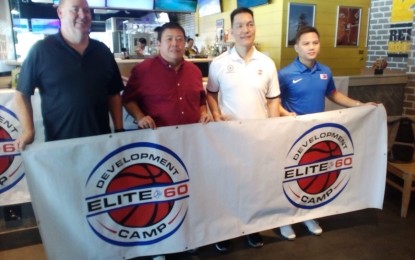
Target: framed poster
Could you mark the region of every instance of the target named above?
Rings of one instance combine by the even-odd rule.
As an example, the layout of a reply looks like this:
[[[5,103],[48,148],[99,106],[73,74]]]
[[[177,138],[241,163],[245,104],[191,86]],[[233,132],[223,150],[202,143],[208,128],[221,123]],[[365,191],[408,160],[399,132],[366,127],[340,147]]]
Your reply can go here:
[[[220,19],[216,20],[216,42],[223,42],[224,40],[224,19]]]
[[[286,47],[295,45],[295,39],[297,31],[303,26],[314,26],[315,20],[315,5],[311,4],[289,3],[288,8],[287,32]]]
[[[361,8],[352,7],[338,6],[337,15],[336,33],[335,42],[335,46],[358,46],[359,40],[360,29],[361,15]]]

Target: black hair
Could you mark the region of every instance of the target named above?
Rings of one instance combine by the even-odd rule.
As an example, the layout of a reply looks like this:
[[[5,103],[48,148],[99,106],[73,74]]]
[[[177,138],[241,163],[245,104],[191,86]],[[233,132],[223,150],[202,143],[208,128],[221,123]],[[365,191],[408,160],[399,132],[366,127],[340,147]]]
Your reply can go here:
[[[230,15],[231,22],[231,26],[233,26],[234,21],[234,17],[238,14],[243,13],[249,13],[252,17],[253,19],[254,17],[254,15],[252,10],[248,8],[244,7],[239,7],[241,8],[238,8],[232,11],[232,13]]]
[[[163,26],[162,25],[158,31],[157,39],[160,43],[161,42],[161,38],[163,33],[166,29],[177,29],[181,31],[182,31],[184,38],[186,38],[186,34],[184,29],[183,28],[179,23],[173,22],[167,22],[169,23],[165,23]]]
[[[147,45],[147,40],[144,38],[139,38],[138,41],[142,44]]]
[[[295,42],[297,45],[299,41],[301,36],[304,34],[309,33],[316,33],[319,38],[320,38],[319,32],[318,31],[315,27],[307,26],[302,26],[304,27],[300,27],[296,34],[295,41]]]

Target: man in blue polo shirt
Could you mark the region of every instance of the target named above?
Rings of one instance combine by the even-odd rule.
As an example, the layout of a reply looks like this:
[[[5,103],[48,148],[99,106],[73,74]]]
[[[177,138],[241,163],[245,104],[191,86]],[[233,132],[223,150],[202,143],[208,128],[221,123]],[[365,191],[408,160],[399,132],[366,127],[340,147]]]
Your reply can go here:
[[[45,130],[45,140],[49,141],[111,133],[110,127],[109,112],[116,131],[121,131],[123,127],[122,116],[122,106],[120,92],[124,87],[118,67],[109,48],[100,42],[89,38],[89,34],[91,23],[91,13],[86,0],[61,0],[57,10],[61,25],[59,33],[47,37],[34,45],[23,63],[15,96],[16,106],[23,129],[22,135],[14,142],[19,150],[24,149],[25,145],[33,143],[35,132],[33,121],[32,106],[30,98],[37,86],[41,97],[41,108]]]
[[[318,30],[312,27],[307,26],[301,28],[297,33],[294,48],[298,55],[294,62],[283,68],[278,71],[278,75],[280,87],[282,107],[279,108],[282,115],[301,115],[322,112],[325,110],[325,97],[337,104],[347,107],[353,107],[362,105],[361,101],[354,100],[341,93],[336,90],[331,70],[326,66],[316,61],[318,55],[320,50],[320,42]],[[316,235],[320,235],[322,230],[318,223],[313,220],[308,220],[303,222],[310,232]],[[286,226],[280,227],[281,235],[289,240],[293,240],[296,236],[291,226]],[[375,104],[371,102],[367,104]]]
[[[278,74],[280,86],[282,105],[288,112],[294,112],[299,115],[322,112],[325,110],[325,97],[336,103],[345,107],[352,107],[362,105],[359,101],[354,100],[337,91],[334,82],[331,70],[326,66],[316,61],[318,55],[320,50],[320,45],[319,34],[316,28],[306,26],[299,30],[296,37],[296,42],[294,46],[295,51],[298,53],[298,57],[289,65],[279,70]]]

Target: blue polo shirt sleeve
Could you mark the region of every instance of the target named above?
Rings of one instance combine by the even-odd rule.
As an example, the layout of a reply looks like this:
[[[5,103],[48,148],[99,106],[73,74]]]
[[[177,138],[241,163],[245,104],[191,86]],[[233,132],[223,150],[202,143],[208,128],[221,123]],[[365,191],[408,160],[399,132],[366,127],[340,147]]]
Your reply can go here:
[[[282,95],[286,88],[286,84],[284,75],[282,70],[280,70],[277,72],[279,84],[281,95]]]
[[[334,84],[334,79],[331,73],[330,72],[330,77],[329,82],[327,86],[326,95],[328,97],[332,95],[336,90],[335,83]]]

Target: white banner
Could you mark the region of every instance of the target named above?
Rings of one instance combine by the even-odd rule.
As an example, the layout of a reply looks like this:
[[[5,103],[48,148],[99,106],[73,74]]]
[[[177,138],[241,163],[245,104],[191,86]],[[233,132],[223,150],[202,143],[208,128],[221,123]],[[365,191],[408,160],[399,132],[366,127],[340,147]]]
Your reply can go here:
[[[20,154],[16,154],[11,145],[11,142],[20,135],[21,127],[19,121],[15,121],[17,112],[13,102],[14,90],[10,89],[0,90],[0,143],[1,147],[0,152],[0,206],[30,202],[30,196],[27,187],[23,166],[15,168],[16,165],[21,165],[21,161]],[[37,90],[32,98],[36,134],[35,139],[35,143],[44,142],[44,130],[42,117],[40,109],[40,97]],[[349,77],[334,77],[337,90],[347,95]],[[136,129],[137,125],[133,118],[124,110],[124,129]],[[342,108],[326,99],[326,111]],[[13,122],[12,128],[8,123]]]
[[[382,208],[385,184],[387,147],[386,113],[383,106],[366,106],[303,116],[190,125],[159,128],[155,130],[140,130],[101,136],[35,144],[22,153],[33,204],[45,248],[49,259],[124,259],[139,256],[162,254],[183,251],[223,240],[306,220],[368,208]]]
[[[14,102],[14,96],[15,90],[9,89],[0,90],[0,206],[10,205],[23,203],[31,201],[29,192],[27,186],[26,180],[20,154],[15,151],[11,143],[21,134],[22,129],[19,121],[17,118],[17,111]],[[44,142],[44,131],[43,120],[41,112],[40,97],[37,90],[31,99],[33,110],[33,115],[36,132],[34,143],[40,143]],[[124,110],[124,124],[126,129],[136,129],[137,127],[132,117],[130,116]]]
[[[0,206],[30,202],[30,198],[24,173],[24,169],[22,165],[22,160],[20,154],[14,150],[12,143],[21,133],[21,125],[17,118],[17,115],[13,100],[14,90],[1,90],[0,95]],[[40,111],[40,100],[37,94],[32,98],[32,102],[34,109],[35,127],[41,130],[36,135],[36,142],[44,142],[42,119]]]

